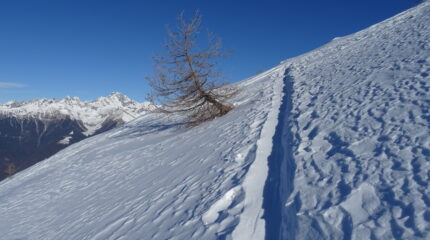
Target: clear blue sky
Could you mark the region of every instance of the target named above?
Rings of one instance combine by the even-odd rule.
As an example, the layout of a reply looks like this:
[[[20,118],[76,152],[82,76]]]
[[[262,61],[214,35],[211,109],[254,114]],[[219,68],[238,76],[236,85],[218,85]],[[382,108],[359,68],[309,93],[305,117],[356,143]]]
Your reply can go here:
[[[24,100],[36,98],[62,98],[66,96],[77,96],[88,101],[117,90],[141,102],[148,91],[144,76],[151,74],[153,67],[152,56],[163,52],[162,43],[166,39],[165,24],[174,25],[176,17],[182,10],[190,14],[199,8],[203,17],[203,28],[222,38],[225,49],[234,49],[234,54],[223,60],[220,66],[225,76],[232,82],[244,79],[276,65],[281,61],[309,51],[326,43],[335,37],[351,34],[394,15],[417,4],[418,0],[352,0],[348,1],[320,0],[285,1],[277,0],[243,1],[225,0],[210,1],[198,0],[5,0],[0,0],[0,103],[10,100]]]

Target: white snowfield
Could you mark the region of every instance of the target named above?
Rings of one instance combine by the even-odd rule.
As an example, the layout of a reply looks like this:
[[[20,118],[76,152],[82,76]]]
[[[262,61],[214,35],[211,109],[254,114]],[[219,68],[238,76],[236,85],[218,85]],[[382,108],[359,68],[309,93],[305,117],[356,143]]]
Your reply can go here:
[[[184,127],[184,117],[147,114],[123,126],[80,142],[0,183],[0,239],[121,239],[240,239],[430,239],[430,41],[430,1],[416,7],[358,33],[337,39],[310,53],[285,61],[273,69],[237,84],[241,91],[231,102],[237,107],[225,116],[192,128]]]
[[[20,118],[25,118],[34,117],[45,120],[54,119],[61,119],[67,117],[72,119],[81,121],[87,130],[84,134],[88,136],[93,134],[102,127],[103,123],[107,120],[112,120],[119,121],[123,123],[133,120],[145,112],[148,108],[148,102],[141,103],[137,102],[118,92],[114,92],[107,97],[101,97],[93,101],[83,101],[76,97],[67,97],[63,99],[40,99],[20,102],[12,101],[0,105],[0,115],[12,116]]]

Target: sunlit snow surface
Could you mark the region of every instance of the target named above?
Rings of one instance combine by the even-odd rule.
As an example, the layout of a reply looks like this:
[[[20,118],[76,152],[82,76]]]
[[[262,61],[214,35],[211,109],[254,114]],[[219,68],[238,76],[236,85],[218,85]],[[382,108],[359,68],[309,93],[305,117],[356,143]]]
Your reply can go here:
[[[1,239],[228,239],[302,239],[430,239],[430,194],[429,189],[430,165],[430,42],[430,3],[426,2],[417,7],[358,33],[337,39],[312,52],[284,62],[274,69],[239,83],[241,93],[232,101],[237,107],[226,116],[190,129],[184,126],[181,116],[166,117],[161,115],[149,114],[119,128],[75,144],[52,157],[0,183],[0,227]],[[263,199],[268,199],[267,184],[280,187],[271,190],[279,192],[279,201],[262,207]],[[279,235],[265,232],[266,223],[278,225]],[[277,212],[282,213],[280,218],[266,219]]]
[[[420,6],[356,34],[336,40],[323,47],[289,62],[291,69],[290,74],[293,84],[291,116],[294,136],[292,150],[296,166],[293,186],[294,191],[285,202],[290,202],[289,208],[294,209],[295,215],[284,214],[282,236],[302,239],[430,239],[430,77],[430,1]],[[289,234],[291,225],[297,227],[294,237]]]
[[[235,110],[226,116],[190,129],[182,125],[183,121],[179,116],[165,117],[161,115],[148,114],[117,129],[83,141],[70,147],[50,158],[0,183],[0,230],[2,239],[187,239],[213,239],[232,232],[239,220],[239,215],[243,210],[244,190],[240,185],[249,166],[254,161],[257,142],[268,112],[272,110],[272,102],[275,80],[282,84],[278,68],[238,85],[243,91],[233,100],[236,105]]]

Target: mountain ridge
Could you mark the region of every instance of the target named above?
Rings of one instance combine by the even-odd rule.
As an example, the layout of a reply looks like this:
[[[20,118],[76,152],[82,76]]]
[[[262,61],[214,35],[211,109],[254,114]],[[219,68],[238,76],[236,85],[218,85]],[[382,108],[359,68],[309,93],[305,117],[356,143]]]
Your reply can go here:
[[[430,25],[430,4],[426,2],[369,28],[333,42],[307,54],[288,60],[265,72],[235,84],[241,91],[230,101],[236,108],[224,116],[191,128],[184,127],[186,118],[179,113],[168,116],[156,113],[146,114],[127,124],[101,135],[86,139],[0,184],[0,231],[7,240],[16,238],[51,239],[67,238],[72,239],[220,239],[225,240],[274,239],[430,239],[429,163],[430,149],[429,122]]]
[[[0,180],[6,177],[5,171],[11,166],[15,167],[18,170],[22,170],[46,158],[72,144],[87,138],[109,130],[132,120],[146,112],[148,103],[139,103],[118,92],[115,92],[106,97],[101,97],[92,101],[82,101],[76,97],[66,97],[62,99],[37,99],[28,101],[18,102],[11,101],[0,106]]]
[[[105,120],[110,119],[124,123],[136,118],[140,114],[147,110],[149,105],[147,102],[141,103],[132,100],[126,96],[117,92],[113,92],[107,97],[99,97],[98,99],[90,101],[83,101],[76,97],[66,97],[62,99],[45,99],[45,98],[19,102],[13,101],[4,104],[0,104],[0,116],[6,116],[20,118],[35,118],[47,120],[52,119],[65,119],[68,115],[71,119],[81,121],[88,130],[87,135],[93,134]]]

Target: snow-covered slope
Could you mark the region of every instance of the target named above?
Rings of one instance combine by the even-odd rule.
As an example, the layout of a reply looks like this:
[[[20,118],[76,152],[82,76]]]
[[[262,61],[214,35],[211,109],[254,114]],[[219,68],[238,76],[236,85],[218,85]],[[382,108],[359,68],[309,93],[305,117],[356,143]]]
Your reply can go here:
[[[27,118],[31,117],[41,119],[46,119],[70,117],[71,119],[81,121],[87,129],[85,135],[91,135],[99,129],[106,120],[111,120],[120,121],[124,123],[134,119],[142,113],[143,113],[148,106],[148,103],[140,103],[132,100],[126,96],[118,92],[114,92],[107,97],[101,97],[93,101],[82,101],[76,97],[67,97],[63,99],[42,99],[20,102],[11,101],[5,104],[0,104],[0,115],[4,115],[23,118]]]
[[[281,239],[430,239],[430,77],[430,1],[353,35],[335,40],[319,49],[298,58],[285,62],[289,70],[286,74],[287,93],[292,105],[289,113],[285,115],[292,138],[286,140],[287,152],[284,171],[281,175],[281,183],[289,183],[281,188],[281,204],[287,204],[283,211],[281,229]]]
[[[273,111],[273,99],[277,99],[279,104],[282,86],[282,71],[275,69],[241,84],[242,91],[234,101],[237,106],[235,110],[224,117],[190,129],[181,125],[183,119],[179,116],[166,117],[161,115],[147,114],[137,120],[116,129],[82,141],[69,147],[50,158],[0,183],[0,231],[4,239],[174,239],[210,239],[230,234],[239,221],[239,217],[243,209],[244,191],[240,184],[250,165],[254,162],[258,139],[269,112]]]
[[[430,174],[429,94],[430,50],[430,2],[425,2],[417,7],[353,35],[337,39],[312,52],[284,62],[271,70],[237,84],[242,90],[232,101],[237,107],[226,116],[190,129],[182,125],[183,117],[149,114],[119,128],[83,141],[28,169],[0,183],[0,231],[4,239],[265,239],[430,239],[430,198],[428,185]]]

